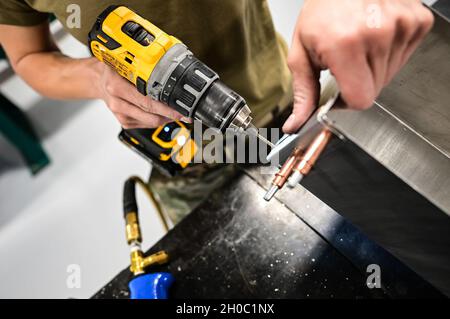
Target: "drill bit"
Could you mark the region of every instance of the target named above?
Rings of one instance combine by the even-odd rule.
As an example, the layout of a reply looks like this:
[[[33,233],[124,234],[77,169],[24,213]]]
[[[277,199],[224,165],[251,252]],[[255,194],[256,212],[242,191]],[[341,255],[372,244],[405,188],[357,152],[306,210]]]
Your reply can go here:
[[[263,142],[270,147],[273,148],[275,147],[275,144],[274,144],[262,135],[258,133],[257,132],[257,136],[259,140]]]
[[[255,136],[261,141],[267,145],[271,148],[275,148],[275,144],[274,144],[265,137],[259,133],[259,131],[257,127],[252,124],[250,124],[246,130],[249,133]]]

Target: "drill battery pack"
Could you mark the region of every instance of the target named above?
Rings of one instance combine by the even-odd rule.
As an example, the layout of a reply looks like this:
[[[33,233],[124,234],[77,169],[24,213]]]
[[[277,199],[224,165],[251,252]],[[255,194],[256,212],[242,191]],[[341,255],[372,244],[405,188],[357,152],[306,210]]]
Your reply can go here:
[[[122,130],[119,135],[119,139],[126,145],[145,159],[151,162],[153,166],[162,172],[165,176],[173,176],[180,172],[193,162],[193,159],[198,150],[198,148],[192,136],[191,130],[182,122],[176,121],[154,129],[136,129]]]

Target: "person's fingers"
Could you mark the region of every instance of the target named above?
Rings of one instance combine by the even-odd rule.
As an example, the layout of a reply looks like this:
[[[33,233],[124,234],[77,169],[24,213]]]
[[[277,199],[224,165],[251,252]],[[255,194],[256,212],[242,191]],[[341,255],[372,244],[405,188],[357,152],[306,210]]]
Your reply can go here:
[[[168,106],[160,102],[153,100],[149,97],[145,97],[150,103],[147,104],[144,110],[151,113],[160,115],[161,116],[172,119],[173,120],[180,120],[184,122],[188,123],[192,120],[186,117],[185,117],[181,114]]]
[[[148,128],[148,125],[130,117],[126,115],[122,114],[115,114],[115,115],[122,127],[123,128],[128,130],[129,129]]]
[[[286,133],[295,133],[309,117],[310,117],[317,105],[320,91],[320,87],[319,78],[320,70],[315,67],[312,62],[307,51],[300,41],[294,41],[289,55],[288,64],[293,76],[293,92],[294,98],[293,111],[291,115],[287,120],[283,127],[283,131]]]
[[[409,43],[416,33],[417,27],[416,17],[407,5],[404,3],[402,13],[397,13],[396,17],[395,26],[396,24],[395,33],[395,37],[394,37],[388,64],[388,70],[386,74],[385,85],[391,82],[393,78],[399,70],[401,68],[404,57],[405,51],[407,50]]]
[[[392,49],[392,45],[395,35],[395,24],[388,21],[384,21],[380,28],[366,28],[366,46],[368,62],[374,79],[374,86],[376,94],[379,94],[384,86],[388,70],[390,56]]]
[[[374,90],[377,96],[385,85],[385,83],[387,73],[389,56],[389,52],[386,52],[386,54],[378,54],[372,51],[368,52],[367,60],[370,68],[373,75],[374,85]]]
[[[370,68],[367,55],[363,44],[352,41],[351,37],[347,39],[343,39],[336,50],[326,58],[327,64],[335,77],[341,92],[341,96],[349,108],[358,109],[366,109],[372,106],[377,93],[375,88],[374,77]]]
[[[432,28],[434,23],[434,15],[429,9],[422,5],[423,6],[418,6],[414,7],[415,11],[416,18],[419,22],[419,26],[416,31],[416,32],[409,42],[401,60],[401,67],[405,65],[414,52],[415,51]]]
[[[165,124],[173,121],[174,120],[160,115],[156,113],[148,113],[144,111],[137,107],[130,105],[131,106],[126,114],[143,124],[148,128],[149,127],[154,128]]]
[[[151,97],[142,95],[137,90],[133,85],[123,78],[114,73],[109,75],[110,79],[106,85],[106,90],[109,95],[116,97],[129,102],[135,105],[140,108],[145,112],[157,114],[171,119],[176,120],[184,119],[183,115],[164,104],[153,100]],[[108,72],[114,72],[112,69]]]
[[[132,118],[123,114],[114,114],[114,115],[117,119],[121,125],[124,129],[129,129],[134,128],[134,127],[137,122]]]
[[[155,128],[157,127],[173,121],[174,120],[156,114],[148,113],[144,111],[132,104],[124,100],[119,99],[115,98],[108,105],[111,110],[125,129],[133,125],[138,124],[143,128]]]

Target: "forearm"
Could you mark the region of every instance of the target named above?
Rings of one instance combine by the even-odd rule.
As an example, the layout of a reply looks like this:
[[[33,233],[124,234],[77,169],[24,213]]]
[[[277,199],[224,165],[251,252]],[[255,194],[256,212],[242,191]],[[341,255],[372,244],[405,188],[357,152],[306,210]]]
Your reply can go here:
[[[45,96],[56,99],[102,99],[125,128],[146,128],[157,127],[169,122],[182,119],[182,115],[167,106],[155,101],[148,97],[141,95],[131,83],[119,75],[110,67],[94,58],[78,59],[73,59],[61,54],[53,40],[50,32],[48,22],[28,27],[23,26],[5,25],[0,24],[0,43],[7,54],[10,62],[16,73],[38,92]]]
[[[14,66],[16,73],[22,78],[34,89],[44,96],[55,99],[92,99],[101,97],[96,85],[99,81],[103,65],[94,58],[76,59],[70,58],[61,54],[60,52],[55,51],[53,52],[46,52],[32,53],[27,55],[18,61]]]

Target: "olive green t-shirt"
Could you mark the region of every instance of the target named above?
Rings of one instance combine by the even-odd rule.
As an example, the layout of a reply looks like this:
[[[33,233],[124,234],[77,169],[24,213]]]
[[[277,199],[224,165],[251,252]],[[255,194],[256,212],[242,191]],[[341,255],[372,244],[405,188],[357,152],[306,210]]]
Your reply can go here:
[[[119,1],[100,0],[0,0],[0,24],[27,26],[44,22],[50,13],[54,14],[62,23],[67,31],[86,45],[89,31],[100,13],[112,4],[124,4],[166,32],[178,38],[185,43],[198,58],[216,71],[224,82],[246,99],[254,114],[256,124],[264,124],[266,116],[277,106],[283,107],[289,103],[291,92],[291,78],[286,63],[286,46],[275,30],[266,0],[125,0]],[[80,7],[80,28],[69,28],[74,25],[70,17],[74,4]]]

